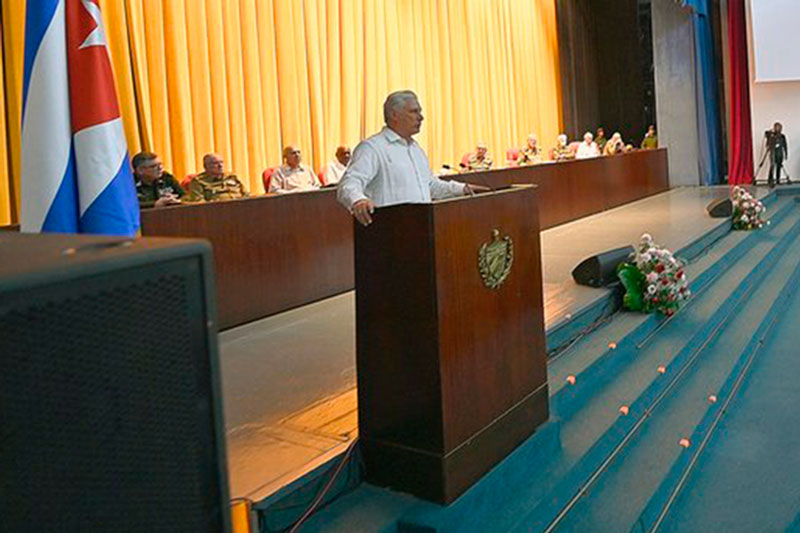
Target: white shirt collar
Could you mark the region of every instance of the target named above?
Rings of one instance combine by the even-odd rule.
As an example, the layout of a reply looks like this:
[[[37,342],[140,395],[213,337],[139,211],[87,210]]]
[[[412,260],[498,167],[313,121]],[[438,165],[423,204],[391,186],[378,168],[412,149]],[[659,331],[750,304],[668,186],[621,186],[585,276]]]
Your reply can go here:
[[[382,133],[385,137],[389,143],[401,142],[402,144],[411,145],[416,143],[412,138],[410,142],[408,140],[401,136],[396,132],[388,126],[384,126]]]

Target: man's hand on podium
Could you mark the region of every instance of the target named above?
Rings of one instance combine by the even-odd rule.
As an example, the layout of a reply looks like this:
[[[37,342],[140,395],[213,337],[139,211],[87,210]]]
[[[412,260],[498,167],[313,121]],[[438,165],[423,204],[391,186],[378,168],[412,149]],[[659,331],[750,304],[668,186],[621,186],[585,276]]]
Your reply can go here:
[[[354,204],[352,209],[354,217],[363,225],[367,226],[372,223],[372,219],[371,215],[374,211],[375,206],[371,200],[367,199],[361,199]]]
[[[487,192],[491,191],[491,188],[483,185],[471,184],[468,183],[464,185],[464,195],[474,195],[481,192]]]

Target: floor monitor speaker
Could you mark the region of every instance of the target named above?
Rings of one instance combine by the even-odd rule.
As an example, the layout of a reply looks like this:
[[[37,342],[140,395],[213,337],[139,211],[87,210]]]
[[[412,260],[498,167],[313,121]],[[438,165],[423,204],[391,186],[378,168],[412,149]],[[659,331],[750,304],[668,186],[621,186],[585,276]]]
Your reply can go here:
[[[616,269],[619,264],[628,260],[630,256],[635,252],[633,246],[626,246],[608,251],[586,258],[573,269],[572,276],[576,283],[593,287],[602,287],[617,281]]]
[[[730,198],[722,198],[711,201],[706,208],[709,215],[713,218],[727,218],[732,216],[733,208],[732,202]]]
[[[202,241],[163,239],[126,240],[99,236],[17,234],[0,232],[0,531],[41,531],[208,532],[231,531],[218,366],[216,319],[210,246]]]

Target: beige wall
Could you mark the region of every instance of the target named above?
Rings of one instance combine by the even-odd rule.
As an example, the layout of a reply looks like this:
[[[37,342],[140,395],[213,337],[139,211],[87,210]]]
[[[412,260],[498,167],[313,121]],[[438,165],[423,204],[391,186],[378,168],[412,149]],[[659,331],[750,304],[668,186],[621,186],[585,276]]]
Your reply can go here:
[[[755,83],[755,64],[753,44],[751,7],[748,1],[747,6],[747,17],[751,104],[754,158],[754,162],[757,167],[763,152],[764,131],[768,129],[777,121],[783,124],[789,147],[789,161],[785,163],[785,168],[793,180],[800,180],[800,148],[800,81],[766,82]],[[769,163],[767,162],[757,177],[763,180],[767,180]],[[790,50],[786,53],[797,53]]]

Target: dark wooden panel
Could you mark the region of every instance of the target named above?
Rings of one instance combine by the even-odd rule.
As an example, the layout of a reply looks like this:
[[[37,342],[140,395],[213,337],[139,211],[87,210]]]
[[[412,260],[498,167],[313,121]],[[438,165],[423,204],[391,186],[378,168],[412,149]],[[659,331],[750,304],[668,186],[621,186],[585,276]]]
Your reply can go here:
[[[425,206],[398,205],[377,209],[371,226],[355,225],[356,305],[357,371],[359,403],[359,432],[362,439],[388,442],[434,453],[443,448],[440,382],[437,348],[438,340],[435,280],[432,269],[434,253],[431,231],[431,211]],[[403,317],[402,323],[393,322],[390,317]]]
[[[208,239],[213,244],[215,263],[220,327],[224,329],[350,290],[354,287],[352,224],[350,215],[335,201],[335,190],[258,197],[221,202],[142,210],[142,234],[148,236],[194,237]]]
[[[655,150],[639,150],[624,154],[588,159],[471,173],[458,176],[456,179],[498,188],[514,184],[538,184],[539,202],[539,216],[541,228],[545,229],[577,219],[664,191],[669,189],[666,148]]]
[[[12,224],[10,225],[0,226],[0,231],[10,231],[17,232],[20,230],[20,226],[17,224]]]
[[[546,380],[540,238],[535,197],[529,192],[510,192],[490,196],[475,202],[461,201],[442,202],[434,210],[435,260],[441,373],[444,383],[443,412],[446,421],[445,452],[450,452],[518,403]],[[490,242],[493,228],[512,238],[514,258],[511,272],[502,286],[493,290],[487,289],[479,274],[477,252],[483,242]]]
[[[605,196],[605,209],[613,208],[668,189],[666,149],[660,149],[652,151],[637,151],[627,154],[608,158],[606,167],[604,192]]]
[[[547,418],[547,386],[540,247],[535,188],[528,187],[429,204],[403,205],[378,209],[373,226],[355,228],[357,278],[357,353],[359,392],[359,427],[367,469],[367,480],[448,504],[514,449]],[[478,252],[482,244],[491,241],[493,229],[512,238],[514,258],[511,273],[498,289],[484,286],[478,266]]]

